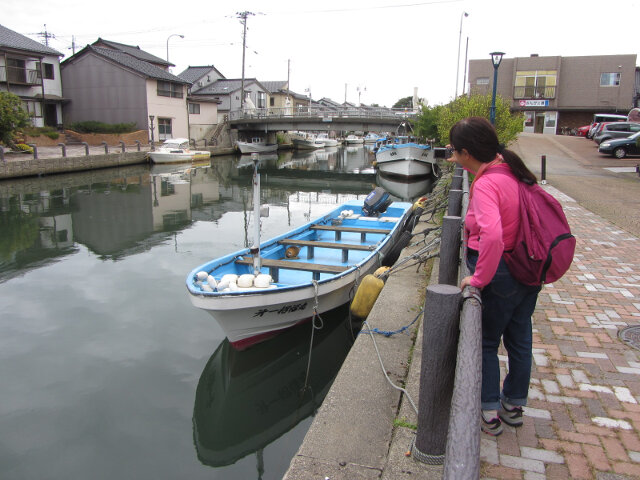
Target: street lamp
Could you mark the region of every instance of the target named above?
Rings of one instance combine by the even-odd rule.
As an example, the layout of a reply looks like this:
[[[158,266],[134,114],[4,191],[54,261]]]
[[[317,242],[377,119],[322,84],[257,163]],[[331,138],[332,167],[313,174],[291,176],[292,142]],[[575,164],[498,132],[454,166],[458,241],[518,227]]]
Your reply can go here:
[[[154,122],[155,116],[153,115],[149,115],[150,123],[151,143],[150,150],[153,151],[155,150],[154,143]]]
[[[463,12],[461,16],[460,23],[459,35],[458,50],[457,60],[456,81],[456,87],[454,99],[457,98],[458,93],[458,89],[459,67],[460,54],[461,42],[461,36],[463,19],[469,15],[467,12]]]
[[[493,89],[492,96],[492,100],[490,114],[490,121],[492,125],[495,125],[496,107],[495,105],[496,101],[496,94],[498,73],[498,69],[505,53],[503,52],[493,52],[490,53],[494,70]]]
[[[168,63],[169,61],[169,40],[171,37],[178,36],[181,38],[184,38],[184,35],[178,34],[172,34],[167,38],[166,45],[166,58]]]

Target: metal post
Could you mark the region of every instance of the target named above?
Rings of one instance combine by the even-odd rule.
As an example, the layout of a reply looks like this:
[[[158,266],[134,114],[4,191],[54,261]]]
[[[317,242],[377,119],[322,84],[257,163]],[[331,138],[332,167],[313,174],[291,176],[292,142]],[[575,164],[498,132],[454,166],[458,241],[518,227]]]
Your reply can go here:
[[[490,110],[490,123],[495,126],[496,108],[496,104],[495,106],[496,101],[497,85],[498,72],[498,68],[494,66],[494,74],[493,83],[492,98]]]
[[[462,173],[458,174],[453,175],[452,180],[450,185],[450,189],[454,190],[454,189],[458,190],[462,188]]]
[[[449,191],[448,204],[448,209],[447,213],[449,217],[450,216],[459,217],[461,213],[462,207],[462,195],[463,193],[461,189],[453,189]]]
[[[86,156],[89,156],[89,146],[87,142],[81,142],[81,143],[85,148],[85,152]]]
[[[38,159],[38,156],[37,145],[32,143],[33,144],[26,144],[29,146],[33,149],[33,153],[34,159]]]
[[[66,151],[66,145],[63,143],[58,143],[58,146],[60,146],[62,151],[62,156],[65,157],[67,156]]]
[[[461,217],[457,216],[443,216],[440,250],[439,275],[438,283],[442,284],[451,285],[458,285],[458,269],[459,265],[461,237],[460,233],[461,225]]]
[[[137,151],[141,151],[141,142],[137,140],[135,140],[135,142],[137,146]]]
[[[104,145],[105,153],[106,154],[110,153],[108,151],[108,145],[106,141],[104,141],[100,143],[103,145]]]
[[[412,448],[412,457],[430,465],[439,465],[444,463],[444,458],[456,364],[456,354],[458,339],[461,290],[457,287],[449,285],[432,285],[426,288],[425,311],[423,326],[423,342],[418,413],[418,426],[415,442]]]
[[[125,142],[123,141],[119,141],[119,142],[121,146],[122,152],[123,154],[126,150]]]
[[[0,146],[0,159],[5,165],[7,162],[4,157],[4,150],[2,146]]]
[[[546,155],[542,155],[541,158],[541,181],[540,183],[544,185],[547,183],[546,180]]]

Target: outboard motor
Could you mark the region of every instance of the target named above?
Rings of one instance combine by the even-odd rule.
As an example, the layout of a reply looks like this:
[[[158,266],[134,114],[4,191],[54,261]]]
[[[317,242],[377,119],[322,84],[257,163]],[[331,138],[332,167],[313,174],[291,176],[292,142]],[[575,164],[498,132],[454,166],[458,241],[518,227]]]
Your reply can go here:
[[[377,187],[364,199],[363,212],[364,216],[377,216],[381,213],[384,213],[392,202],[389,194],[381,187]]]

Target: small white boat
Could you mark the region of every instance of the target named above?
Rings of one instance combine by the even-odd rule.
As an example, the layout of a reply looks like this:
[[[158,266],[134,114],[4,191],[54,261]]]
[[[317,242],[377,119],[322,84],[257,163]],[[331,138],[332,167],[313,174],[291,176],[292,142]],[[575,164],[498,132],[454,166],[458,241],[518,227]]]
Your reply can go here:
[[[316,136],[308,135],[304,137],[300,136],[293,137],[292,140],[295,149],[302,150],[313,150],[317,149],[324,148],[324,142],[316,142]]]
[[[365,144],[375,144],[375,143],[383,138],[377,134],[373,133],[369,133],[363,139]]]
[[[163,144],[155,151],[149,152],[149,156],[154,163],[178,163],[191,162],[195,160],[202,160],[210,158],[211,155],[209,151],[201,151],[191,150],[190,147],[189,140],[185,138],[166,139]]]
[[[418,198],[426,194],[431,192],[436,179],[430,176],[416,177],[409,178],[407,177],[391,176],[378,172],[376,179],[376,183],[383,188],[389,193],[395,197],[403,201],[414,201]]]
[[[253,137],[250,142],[236,141],[236,145],[242,154],[255,153],[260,153],[273,152],[277,151],[278,145],[276,144],[269,144],[265,142],[263,138],[257,137]]]
[[[320,314],[349,302],[355,282],[380,266],[402,232],[412,207],[410,203],[396,202],[372,212],[365,207],[375,191],[364,201],[352,201],[338,207],[329,213],[305,225],[260,244],[259,222],[255,222],[254,246],[210,261],[192,270],[185,281],[193,305],[207,311],[220,325],[233,347],[242,349],[272,336],[277,332],[312,318],[315,313]],[[260,183],[256,160],[254,171],[254,187]],[[260,201],[254,200],[254,215],[259,219]],[[254,193],[254,198],[259,200],[259,194]]]
[[[320,133],[316,138],[316,143],[320,143],[325,147],[334,147],[338,145],[338,141],[336,139],[332,139],[328,137],[328,134],[324,133]]]
[[[344,142],[347,144],[363,144],[365,140],[361,137],[354,135],[349,135],[345,138]]]
[[[412,142],[409,137],[403,136],[389,141],[378,148],[376,154],[376,165],[379,171],[389,175],[394,175],[404,177],[431,176],[439,179],[440,171],[430,146]]]

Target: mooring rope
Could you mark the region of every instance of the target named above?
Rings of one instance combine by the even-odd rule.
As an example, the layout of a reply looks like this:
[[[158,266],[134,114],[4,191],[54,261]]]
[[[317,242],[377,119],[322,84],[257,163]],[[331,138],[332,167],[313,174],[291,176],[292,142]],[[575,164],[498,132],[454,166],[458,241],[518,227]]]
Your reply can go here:
[[[311,324],[312,324],[307,367],[305,377],[304,385],[300,393],[303,394],[307,389],[311,363],[314,334],[316,329],[322,329],[324,325],[324,321],[318,312],[319,303],[318,292],[318,282],[314,279],[312,282],[314,289],[314,300],[313,314]],[[318,319],[320,323],[316,326],[316,319]]]
[[[389,377],[387,373],[383,362],[376,342],[371,328],[366,320],[362,323],[367,325],[367,328],[373,342],[378,358],[382,371],[384,375],[388,382],[393,388],[398,390],[405,394],[409,402],[417,415],[418,415],[418,410],[406,389],[405,389],[394,384]]]
[[[422,307],[416,316],[409,324],[404,326],[399,329],[393,331],[389,331],[383,330],[376,328],[371,329],[368,325],[366,326],[370,329],[368,331],[382,335],[386,337],[390,337],[396,334],[401,333],[408,330],[418,319],[423,313]],[[362,331],[359,333],[363,333]]]

